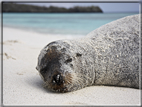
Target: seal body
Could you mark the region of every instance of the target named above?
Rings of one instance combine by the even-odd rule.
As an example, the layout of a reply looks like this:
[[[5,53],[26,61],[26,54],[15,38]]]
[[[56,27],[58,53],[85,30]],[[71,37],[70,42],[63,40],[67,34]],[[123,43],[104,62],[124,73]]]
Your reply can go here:
[[[139,19],[139,15],[135,15],[133,16],[129,16],[115,21],[105,25],[89,33],[86,37],[74,40],[61,40],[50,43],[42,49],[40,54],[38,58],[37,70],[38,70],[45,83],[45,86],[50,90],[58,92],[65,92],[74,91],[83,88],[87,86],[98,85],[120,86],[124,87],[139,88],[140,72],[139,74],[140,64],[140,52],[139,47],[140,41],[139,30],[140,23]]]

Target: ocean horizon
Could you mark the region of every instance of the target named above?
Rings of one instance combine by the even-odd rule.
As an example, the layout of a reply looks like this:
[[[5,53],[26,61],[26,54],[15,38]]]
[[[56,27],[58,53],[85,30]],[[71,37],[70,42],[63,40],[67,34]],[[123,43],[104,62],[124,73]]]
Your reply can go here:
[[[23,29],[27,31],[32,31],[40,33],[55,35],[62,35],[83,36],[87,35],[90,32],[100,27],[101,26],[118,19],[128,16],[138,14],[140,13],[3,13],[3,27],[10,27],[14,28]]]

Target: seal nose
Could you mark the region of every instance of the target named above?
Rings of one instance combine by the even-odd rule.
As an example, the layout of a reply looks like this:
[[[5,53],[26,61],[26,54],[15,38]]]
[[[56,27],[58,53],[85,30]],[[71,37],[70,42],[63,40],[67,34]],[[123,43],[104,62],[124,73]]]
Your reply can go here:
[[[60,74],[56,74],[58,75],[53,76],[53,83],[57,83],[55,84],[60,85],[62,82],[63,84],[63,79],[61,75]]]

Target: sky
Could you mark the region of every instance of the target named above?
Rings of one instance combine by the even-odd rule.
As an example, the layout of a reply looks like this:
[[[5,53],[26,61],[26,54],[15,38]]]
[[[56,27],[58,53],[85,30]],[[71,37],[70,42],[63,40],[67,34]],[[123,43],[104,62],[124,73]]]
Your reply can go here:
[[[58,3],[54,3],[50,2],[48,4],[45,0],[45,3],[44,0],[40,3],[38,0],[38,4],[37,2],[36,4],[34,0],[32,3],[27,2],[29,3],[26,3],[26,1],[23,3],[27,4],[41,6],[45,6],[48,7],[52,5],[53,6],[64,7],[68,8],[76,6],[93,6],[91,5],[96,6],[98,6],[102,9],[104,13],[111,12],[139,12],[140,7],[140,3],[137,2],[136,4],[136,1],[139,1],[137,0],[135,0],[135,3],[134,2],[132,3],[133,2],[130,3],[130,0],[129,1],[129,2],[126,3],[120,2],[122,0],[119,0],[119,3],[113,2],[115,3],[103,3],[105,2],[99,3],[93,3],[87,2],[89,3],[82,3],[84,2],[80,3],[72,3],[74,2],[70,3],[64,3],[69,0],[67,0],[63,3],[64,2],[60,3],[62,2]],[[103,0],[103,1],[107,1],[108,0]],[[7,0],[9,1],[11,0]],[[128,0],[126,0],[124,0],[126,1]],[[109,0],[110,1],[112,0]]]

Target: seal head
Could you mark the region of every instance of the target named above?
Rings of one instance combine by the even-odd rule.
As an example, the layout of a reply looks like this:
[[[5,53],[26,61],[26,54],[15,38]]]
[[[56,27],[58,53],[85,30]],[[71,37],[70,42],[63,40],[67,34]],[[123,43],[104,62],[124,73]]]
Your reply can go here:
[[[62,41],[54,41],[56,42],[52,42],[43,48],[38,58],[38,63],[36,68],[39,72],[41,76],[45,83],[45,87],[46,87],[50,90],[58,92],[67,92],[76,90],[82,87],[82,88],[85,87],[85,86],[81,78],[83,77],[83,74],[77,73],[78,71],[75,70],[79,70],[82,68],[78,65],[80,64],[74,64],[77,63],[81,63],[80,60],[79,60],[82,55],[83,54],[78,53],[73,50],[74,48],[66,42]]]

